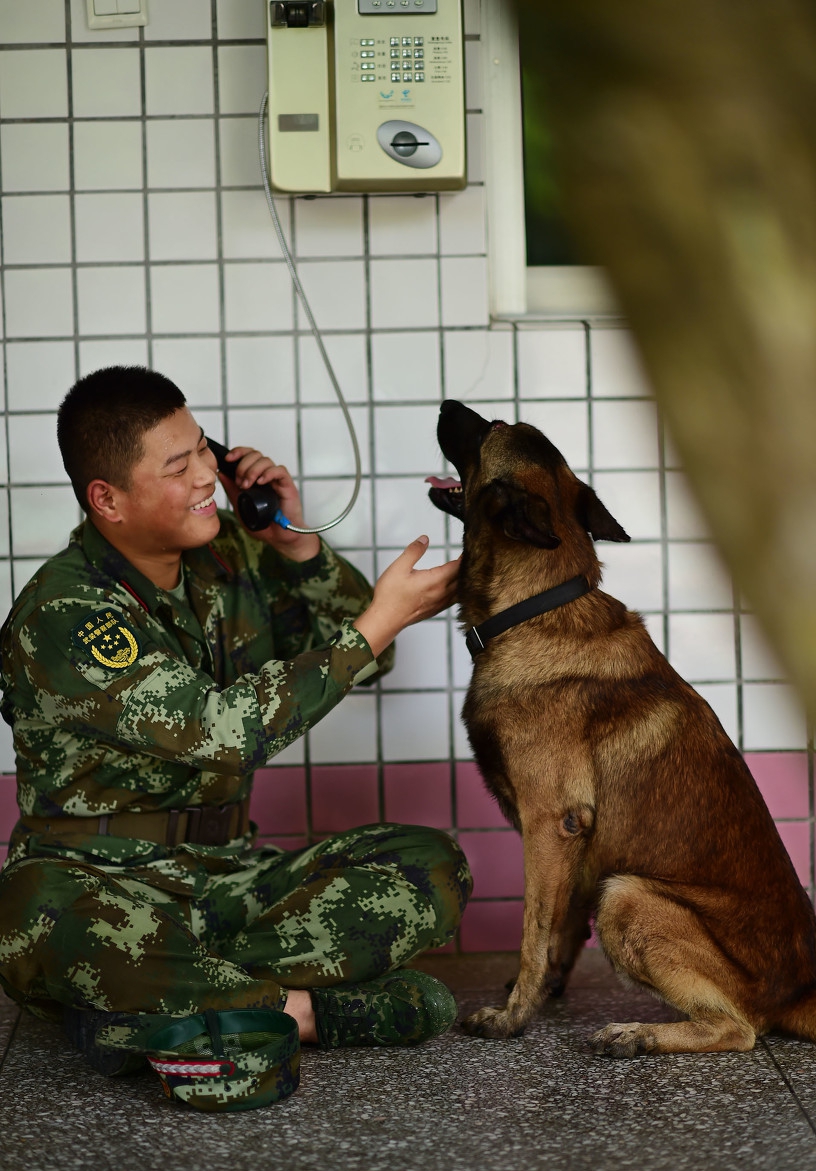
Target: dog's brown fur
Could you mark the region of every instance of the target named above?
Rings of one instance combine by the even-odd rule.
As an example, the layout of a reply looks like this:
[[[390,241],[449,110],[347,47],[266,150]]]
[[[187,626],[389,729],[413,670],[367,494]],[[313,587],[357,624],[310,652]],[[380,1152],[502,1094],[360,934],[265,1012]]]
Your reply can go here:
[[[681,1023],[608,1025],[589,1040],[594,1051],[618,1057],[651,1052],[750,1050],[759,1034],[778,1029],[816,1041],[816,919],[764,803],[744,762],[707,704],[674,670],[653,644],[640,617],[597,588],[560,608],[527,621],[493,639],[476,659],[463,714],[476,759],[501,808],[524,837],[525,900],[519,976],[504,1008],[482,1008],[464,1023],[470,1033],[503,1038],[521,1033],[545,996],[562,992],[594,913],[601,945],[617,970],[687,1014]],[[465,521],[459,600],[463,626],[472,626],[522,600],[581,574],[596,588],[602,576],[592,539],[629,540],[622,528],[540,432],[525,424],[491,424],[463,405],[449,400],[442,407],[438,431],[441,449],[462,477],[462,495],[437,486],[430,493],[433,502]]]

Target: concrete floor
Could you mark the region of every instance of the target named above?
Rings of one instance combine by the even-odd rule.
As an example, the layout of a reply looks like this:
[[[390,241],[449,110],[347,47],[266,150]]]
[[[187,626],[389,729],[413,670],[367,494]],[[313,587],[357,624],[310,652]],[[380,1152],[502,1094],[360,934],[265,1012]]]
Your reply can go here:
[[[20,1014],[11,1001],[0,999],[0,1168],[4,1171],[130,1170],[319,1171],[524,1171],[528,1168],[659,1171],[816,1168],[816,1046],[780,1038],[763,1039],[749,1054],[646,1057],[622,1062],[594,1057],[583,1047],[584,1038],[609,1021],[674,1019],[671,1012],[652,999],[619,985],[600,952],[586,951],[564,999],[550,1003],[524,1037],[507,1042],[472,1039],[457,1029],[416,1050],[381,1049],[303,1052],[301,1089],[284,1103],[248,1113],[206,1116],[165,1101],[153,1072],[106,1080],[87,1068],[56,1028]],[[428,956],[417,965],[445,980],[455,990],[462,1014],[502,999],[504,982],[514,974],[515,955]]]

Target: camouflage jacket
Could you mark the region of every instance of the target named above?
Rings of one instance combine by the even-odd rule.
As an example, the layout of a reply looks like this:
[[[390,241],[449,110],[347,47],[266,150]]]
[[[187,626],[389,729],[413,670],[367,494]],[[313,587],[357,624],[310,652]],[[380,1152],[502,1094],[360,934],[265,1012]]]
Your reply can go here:
[[[230,513],[221,513],[221,531],[211,545],[184,553],[186,603],[148,581],[86,521],[72,535],[68,548],[46,562],[20,594],[0,634],[0,676],[4,693],[2,715],[13,727],[20,814],[51,818],[222,804],[243,799],[250,791],[253,770],[308,730],[357,683],[390,666],[390,651],[375,662],[366,640],[351,624],[370,602],[373,591],[361,574],[324,544],[315,559],[294,563],[247,534]],[[123,839],[95,839],[83,853],[116,861],[136,861]],[[30,841],[13,843],[10,860],[40,850]]]

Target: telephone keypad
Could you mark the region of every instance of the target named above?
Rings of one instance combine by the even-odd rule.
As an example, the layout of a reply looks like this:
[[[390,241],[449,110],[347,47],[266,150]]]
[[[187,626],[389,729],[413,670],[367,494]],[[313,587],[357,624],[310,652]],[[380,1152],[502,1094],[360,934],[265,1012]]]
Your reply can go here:
[[[425,79],[424,36],[393,36],[388,39],[389,49],[390,79],[392,83],[423,83]],[[375,39],[364,38],[359,41],[360,46],[367,46],[358,54],[363,60],[358,69],[366,72],[360,76],[360,81],[374,82],[377,65],[368,60],[377,56],[376,50],[366,47],[377,45]],[[380,50],[380,56],[385,56],[384,51]]]

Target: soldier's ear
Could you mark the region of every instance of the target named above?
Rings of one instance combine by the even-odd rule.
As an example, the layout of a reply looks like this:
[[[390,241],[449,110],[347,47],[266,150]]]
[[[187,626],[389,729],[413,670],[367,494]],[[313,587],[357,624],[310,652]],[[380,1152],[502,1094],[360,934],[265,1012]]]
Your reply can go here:
[[[90,482],[86,490],[86,495],[90,512],[109,523],[120,523],[122,519],[118,506],[116,489],[103,480],[97,479]]]

